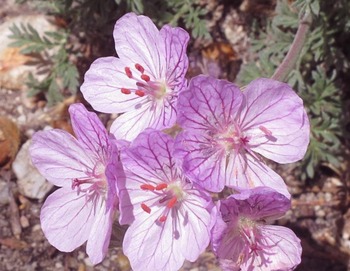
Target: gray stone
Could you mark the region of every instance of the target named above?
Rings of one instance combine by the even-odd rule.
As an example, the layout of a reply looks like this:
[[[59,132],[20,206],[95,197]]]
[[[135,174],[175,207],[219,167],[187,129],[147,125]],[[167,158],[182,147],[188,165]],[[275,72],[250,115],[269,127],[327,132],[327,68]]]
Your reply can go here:
[[[40,199],[44,198],[46,194],[50,191],[53,185],[46,180],[33,165],[29,153],[29,148],[32,140],[28,140],[22,147],[18,153],[16,158],[12,166],[14,172],[17,178],[17,181],[19,192],[27,197],[34,199]]]

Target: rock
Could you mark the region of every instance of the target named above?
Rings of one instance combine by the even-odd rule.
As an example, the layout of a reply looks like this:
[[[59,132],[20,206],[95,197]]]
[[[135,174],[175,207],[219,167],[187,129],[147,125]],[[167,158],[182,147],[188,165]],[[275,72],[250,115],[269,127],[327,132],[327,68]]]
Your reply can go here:
[[[15,174],[17,178],[17,182],[19,191],[21,193],[27,197],[34,199],[40,199],[44,198],[46,194],[50,191],[53,186],[52,184],[46,181],[46,180],[32,164],[31,159],[29,155],[29,148],[32,140],[28,140],[22,147],[19,152],[12,166]]]
[[[20,223],[22,228],[28,228],[30,225],[28,218],[25,216],[23,214],[20,218]]]
[[[5,181],[0,178],[0,206],[5,205],[9,203],[9,186]]]
[[[33,58],[32,56],[20,54],[20,48],[8,46],[15,40],[8,38],[12,33],[10,29],[13,25],[21,26],[21,24],[26,26],[29,24],[38,31],[39,35],[43,35],[44,32],[51,31],[57,31],[57,26],[50,22],[49,17],[42,15],[20,15],[8,19],[0,25],[0,36],[2,37],[0,45],[0,88],[14,89],[21,90],[26,88],[24,82],[25,82],[29,73],[33,73],[34,77],[39,81],[46,77],[47,73],[46,74],[41,70],[39,71],[37,66],[33,65],[29,65]]]
[[[20,133],[18,128],[16,124],[8,118],[0,116],[0,151],[1,149],[0,156],[0,167],[7,169],[9,168],[17,153],[20,141]]]

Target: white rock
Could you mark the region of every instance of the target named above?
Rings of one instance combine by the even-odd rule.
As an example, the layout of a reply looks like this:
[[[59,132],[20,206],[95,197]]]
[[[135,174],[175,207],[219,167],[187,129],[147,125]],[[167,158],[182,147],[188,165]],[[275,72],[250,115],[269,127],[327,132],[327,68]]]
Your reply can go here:
[[[17,155],[17,156],[12,166],[14,172],[17,178],[17,182],[19,191],[21,193],[27,197],[35,199],[41,199],[45,197],[45,196],[50,190],[53,186],[52,184],[46,181],[46,180],[32,164],[29,154],[29,148],[32,140],[28,140],[21,148]]]

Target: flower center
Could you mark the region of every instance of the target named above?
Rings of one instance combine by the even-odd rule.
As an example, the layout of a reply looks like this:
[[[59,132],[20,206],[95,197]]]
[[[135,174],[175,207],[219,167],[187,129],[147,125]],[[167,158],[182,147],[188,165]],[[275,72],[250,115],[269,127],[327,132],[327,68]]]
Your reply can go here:
[[[86,177],[84,178],[77,179],[73,179],[71,189],[72,187],[72,190],[76,189],[77,193],[85,193],[87,198],[87,201],[92,200],[96,197],[100,195],[101,195],[105,196],[108,188],[107,182],[105,174],[105,167],[101,162],[97,162],[92,172],[88,172]]]
[[[155,186],[150,184],[143,184],[139,187],[145,191],[151,192],[157,195],[160,199],[153,204],[159,206],[164,206],[165,208],[161,215],[158,219],[159,222],[165,222],[168,215],[170,211],[178,206],[184,198],[185,194],[181,184],[178,180],[177,182],[173,182],[169,184],[165,183],[161,183]],[[150,214],[152,210],[151,211],[151,207],[144,203],[141,203],[141,207],[145,212]]]
[[[263,250],[264,245],[261,244],[261,240],[259,232],[257,225],[259,225],[254,221],[245,217],[240,217],[238,223],[241,236],[245,239],[245,241],[249,247],[250,250],[249,253],[253,253],[257,255],[258,255],[259,252]]]
[[[134,89],[130,88],[121,88],[121,93],[127,95],[133,93],[138,96],[141,97],[148,95],[152,97],[156,100],[162,99],[166,94],[168,88],[166,82],[160,82],[155,80],[151,80],[151,76],[146,73],[144,67],[136,62],[132,71],[130,67],[125,67],[124,69],[127,77],[136,81]]]
[[[225,132],[218,133],[214,136],[214,140],[221,146],[225,149],[227,155],[229,155],[233,149],[237,152],[243,147],[246,147],[249,141],[248,137],[243,135],[243,134],[240,130],[238,125],[235,122],[234,125],[229,126],[226,130]]]

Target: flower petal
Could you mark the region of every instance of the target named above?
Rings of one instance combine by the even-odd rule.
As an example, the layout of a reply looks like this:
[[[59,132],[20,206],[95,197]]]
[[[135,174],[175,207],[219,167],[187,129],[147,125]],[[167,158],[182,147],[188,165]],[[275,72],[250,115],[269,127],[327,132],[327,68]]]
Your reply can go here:
[[[87,244],[87,253],[92,263],[97,264],[102,261],[107,253],[111,237],[112,230],[112,226],[118,205],[119,200],[117,192],[118,190],[117,181],[119,181],[118,176],[123,173],[122,165],[118,159],[119,155],[115,140],[111,139],[111,159],[107,165],[105,170],[105,174],[108,187],[106,197],[98,197],[94,205],[98,208],[94,223],[91,229]]]
[[[137,137],[137,135],[146,129],[151,128],[159,130],[171,127],[175,123],[176,117],[176,113],[173,107],[173,105],[169,104],[165,101],[161,104],[152,105],[153,101],[149,101],[144,103],[141,107],[130,112],[125,113],[117,118],[113,123],[110,130],[114,134],[117,139],[121,139],[132,140]]]
[[[223,271],[239,271],[241,270],[239,266],[238,265],[233,262],[235,261],[224,259],[219,259],[219,263],[220,267],[222,270]]]
[[[186,175],[194,182],[212,192],[219,192],[223,190],[226,182],[231,177],[232,173],[230,169],[226,167],[226,155],[225,150],[221,149],[214,145],[206,135],[184,131],[177,135],[176,139],[174,155],[179,159],[182,160],[183,169]]]
[[[115,45],[118,56],[122,59],[128,59],[131,64],[141,64],[145,69],[148,72],[155,78],[160,78],[165,77],[166,62],[165,57],[165,48],[164,41],[161,37],[159,31],[150,18],[143,16],[138,16],[133,13],[128,13],[122,17],[116,22],[113,35],[114,37]]]
[[[260,239],[261,237],[260,243],[264,244],[266,249],[258,253],[260,257],[251,257],[245,262],[241,265],[242,271],[249,270],[254,270],[258,268],[263,271],[293,270],[301,261],[302,248],[300,244],[300,241],[294,233],[289,229],[285,227],[268,225],[259,227],[260,235],[261,233]]]
[[[190,37],[188,33],[184,30],[182,28],[176,27],[175,28],[168,25],[164,25],[160,31],[160,35],[162,36],[165,46],[165,52],[167,67],[166,73],[167,83],[176,88],[180,91],[185,85],[186,80],[184,79],[188,68],[188,58],[186,52],[188,42]]]
[[[125,168],[131,172],[133,172],[144,180],[158,182],[169,182],[173,181],[171,178],[176,175],[175,173],[177,169],[172,155],[172,151],[174,146],[174,139],[162,132],[151,129],[148,129],[142,133],[132,142],[130,146],[125,152],[121,154],[122,160]],[[134,172],[134,167],[138,167],[138,171]]]
[[[69,107],[69,111],[71,118],[72,126],[75,134],[78,140],[86,146],[92,153],[96,154],[96,160],[99,159],[102,163],[109,155],[108,151],[109,143],[109,136],[104,126],[96,114],[92,112],[87,111],[83,104],[73,104]]]
[[[182,265],[185,259],[192,261],[196,260],[200,253],[204,251],[209,243],[210,231],[212,224],[210,210],[211,199],[208,194],[198,187],[194,187],[192,183],[183,180],[172,154],[175,139],[159,131],[148,129],[139,135],[131,144],[129,148],[122,151],[121,158],[125,169],[126,179],[124,188],[120,190],[120,207],[122,215],[129,212],[133,213],[133,221],[128,221],[129,217],[125,218],[126,222],[132,222],[125,236],[123,244],[123,251],[129,257],[133,270],[178,270]],[[169,196],[168,191],[158,192],[156,186],[168,183],[179,185],[177,193],[184,193],[178,204],[170,207],[164,203],[165,197]],[[149,185],[155,189],[145,189],[140,185]],[[166,217],[162,222],[160,217]],[[127,202],[123,199],[127,195]]]
[[[174,165],[174,161],[170,155],[174,143],[171,137],[161,132],[152,129],[148,129],[142,133],[127,147],[121,151],[121,158],[125,171],[125,176],[121,176],[117,179],[120,180],[126,179],[126,181],[118,181],[121,213],[120,224],[130,224],[135,216],[144,212],[141,207],[141,203],[144,203],[152,205],[153,201],[157,197],[151,197],[144,191],[140,189],[140,186],[146,183],[155,186],[160,183],[167,183],[171,181],[171,176],[174,176],[176,169],[166,165]]]
[[[161,223],[157,220],[162,214],[162,210],[153,207],[150,214],[142,212],[137,215],[135,220],[128,229],[124,238],[123,246],[123,250],[130,260],[133,270],[164,270],[175,271],[180,269],[185,259],[192,261],[196,260],[209,244],[210,235],[208,226],[211,222],[211,216],[205,207],[204,200],[196,196],[190,195],[184,204],[179,208],[173,208],[165,221]]]
[[[95,219],[95,216],[93,202],[87,200],[85,194],[77,195],[77,192],[73,190],[65,188],[60,188],[50,195],[46,200],[41,210],[40,218],[42,229],[49,242],[59,250],[65,252],[69,252],[82,245],[88,238]]]
[[[136,69],[128,62],[114,57],[103,57],[94,61],[89,69],[85,74],[83,83],[81,87],[81,92],[83,93],[84,97],[93,107],[97,111],[108,113],[121,113],[134,110],[138,105],[143,103],[146,99],[146,97],[138,97],[132,90],[130,94],[124,94],[121,92],[122,88],[133,90],[137,90],[136,80],[128,77],[125,71],[125,67],[129,67],[133,73],[136,73]]]
[[[235,158],[230,160],[228,167],[233,167],[233,177],[225,184],[228,186],[240,188],[245,188],[249,189],[261,186],[266,186],[272,188],[286,197],[290,199],[291,195],[288,191],[287,187],[282,178],[275,172],[263,163],[263,162],[256,159],[249,154],[241,155],[243,154],[239,154],[233,157]]]
[[[179,96],[178,107],[178,118],[177,122],[185,129],[189,130],[189,129],[201,132],[208,132],[208,130],[214,132],[224,132],[227,130],[227,126],[232,123],[241,106],[243,96],[239,88],[227,81],[223,80],[219,80],[208,76],[201,75],[195,77],[191,80],[187,91],[182,92]]]
[[[40,131],[34,134],[32,144],[30,148],[30,153],[33,164],[35,165],[43,176],[52,183],[57,186],[66,187],[71,187],[73,179],[78,178],[76,179],[87,177],[87,172],[92,172],[95,165],[95,162],[91,156],[91,152],[87,151],[73,136],[66,132],[57,129],[46,131]]]
[[[298,161],[304,157],[309,141],[309,135],[310,129],[308,117],[303,106],[303,102],[299,96],[295,93],[291,87],[284,83],[265,78],[261,78],[253,81],[248,85],[243,93],[246,99],[246,107],[244,107],[240,116],[240,125],[246,136],[251,136],[249,143],[252,150],[270,159],[280,163],[288,163]]]
[[[98,212],[96,215],[95,220],[92,227],[88,238],[86,250],[88,255],[90,259],[93,264],[97,264],[101,262],[104,258],[107,253],[111,237],[113,220],[114,219],[115,209],[111,208],[108,209],[105,201],[100,197],[100,202],[96,202],[96,206],[98,206]]]
[[[242,214],[242,215],[247,214],[252,218],[257,220],[262,218],[271,220],[276,219],[282,216],[289,210],[291,205],[290,200],[283,195],[268,187],[262,187],[257,187],[253,189],[238,189],[239,193],[230,195],[226,200],[222,202],[222,206],[227,206],[234,205],[239,206],[238,201],[246,201],[246,203],[238,208],[237,215]]]

